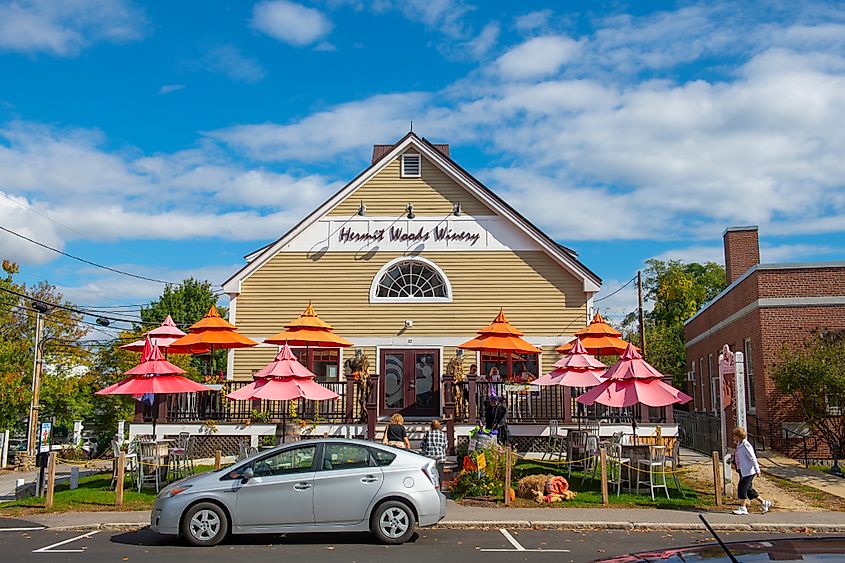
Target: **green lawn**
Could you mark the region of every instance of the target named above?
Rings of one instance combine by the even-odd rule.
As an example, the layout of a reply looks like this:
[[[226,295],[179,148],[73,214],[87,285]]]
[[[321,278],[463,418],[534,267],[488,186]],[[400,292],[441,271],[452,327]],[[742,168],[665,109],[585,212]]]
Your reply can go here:
[[[667,476],[670,498],[666,499],[665,493],[661,490],[662,496],[656,491],[656,500],[652,501],[649,491],[641,487],[640,494],[626,492],[624,484],[620,495],[616,496],[615,487],[610,488],[609,495],[610,507],[640,507],[674,509],[691,509],[711,507],[715,502],[712,493],[705,492],[705,488],[696,483],[687,482],[681,475],[683,497],[675,487],[674,480]],[[582,484],[583,472],[573,470],[571,478],[566,477],[570,484],[570,489],[578,493],[575,499],[553,504],[539,504],[531,500],[517,499],[515,506],[590,507],[602,506],[600,481],[588,475]],[[533,460],[520,460],[513,469],[513,483],[515,487],[517,481],[524,476],[536,474],[566,475],[566,471],[562,466]]]
[[[115,492],[110,488],[111,480],[111,472],[106,472],[80,478],[78,489],[70,490],[67,480],[56,486],[53,508],[49,511],[45,508],[45,498],[28,498],[0,504],[0,516],[21,516],[51,512],[65,512],[86,511],[90,512],[124,510],[122,511],[149,510],[152,506],[156,495],[153,487],[146,487],[140,494],[132,485],[129,479],[125,480],[124,503],[121,508],[115,507]],[[213,470],[213,466],[196,466],[196,472],[201,473]]]

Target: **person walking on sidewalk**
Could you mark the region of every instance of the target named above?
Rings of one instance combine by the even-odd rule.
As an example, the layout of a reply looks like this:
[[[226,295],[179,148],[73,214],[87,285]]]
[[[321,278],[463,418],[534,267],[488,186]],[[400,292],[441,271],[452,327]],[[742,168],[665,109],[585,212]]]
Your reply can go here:
[[[732,512],[737,515],[747,515],[749,502],[756,499],[762,504],[762,514],[767,513],[772,506],[772,502],[764,499],[753,489],[752,484],[754,476],[760,473],[760,467],[754,449],[747,439],[747,432],[743,427],[738,427],[734,430],[733,435],[737,445],[734,455],[734,462],[740,477],[737,490],[740,501],[740,506]]]
[[[430,425],[430,430],[425,433],[421,445],[421,454],[435,460],[441,486],[442,486],[444,475],[444,468],[447,457],[446,452],[448,444],[447,436],[441,429],[442,424],[438,419],[433,419]]]

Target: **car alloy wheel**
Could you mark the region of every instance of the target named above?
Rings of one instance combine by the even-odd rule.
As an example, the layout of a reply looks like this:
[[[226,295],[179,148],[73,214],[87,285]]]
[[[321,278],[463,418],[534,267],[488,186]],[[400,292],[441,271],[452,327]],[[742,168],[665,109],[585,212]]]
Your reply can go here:
[[[190,527],[191,535],[198,540],[203,541],[208,541],[215,537],[219,532],[221,523],[220,519],[215,512],[206,509],[201,510],[194,514],[190,521]]]
[[[388,544],[400,544],[405,542],[412,536],[416,524],[414,514],[409,506],[402,502],[392,500],[383,503],[377,507],[371,518],[371,531],[380,542]]]
[[[193,506],[184,514],[181,524],[181,534],[188,543],[195,546],[215,546],[227,535],[229,525],[228,518],[221,507],[211,502],[202,502]]]
[[[382,513],[379,523],[380,528],[385,535],[391,539],[397,539],[406,533],[409,528],[409,516],[406,510],[401,509],[397,507],[392,507]]]

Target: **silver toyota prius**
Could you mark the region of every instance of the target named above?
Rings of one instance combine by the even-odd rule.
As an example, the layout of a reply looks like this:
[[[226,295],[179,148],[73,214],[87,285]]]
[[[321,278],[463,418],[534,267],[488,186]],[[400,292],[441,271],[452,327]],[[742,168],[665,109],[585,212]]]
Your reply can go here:
[[[169,485],[160,492],[151,513],[151,530],[161,534],[178,535],[194,546],[214,546],[228,534],[309,532],[370,531],[381,543],[402,544],[410,538],[416,526],[432,526],[445,517],[446,500],[441,490],[435,461],[412,452],[366,441],[325,438],[294,443],[261,452],[222,470],[186,478]]]

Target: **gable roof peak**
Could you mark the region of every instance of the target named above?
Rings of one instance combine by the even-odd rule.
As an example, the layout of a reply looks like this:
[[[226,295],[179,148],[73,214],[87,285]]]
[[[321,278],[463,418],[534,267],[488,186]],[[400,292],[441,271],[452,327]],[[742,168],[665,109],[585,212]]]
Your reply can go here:
[[[390,152],[393,148],[402,143],[408,138],[411,137],[419,141],[424,142],[448,158],[451,158],[450,153],[450,147],[448,143],[444,144],[442,143],[438,144],[432,143],[426,139],[418,137],[415,133],[409,132],[394,144],[377,144],[373,146],[373,150],[371,164],[374,164]]]

